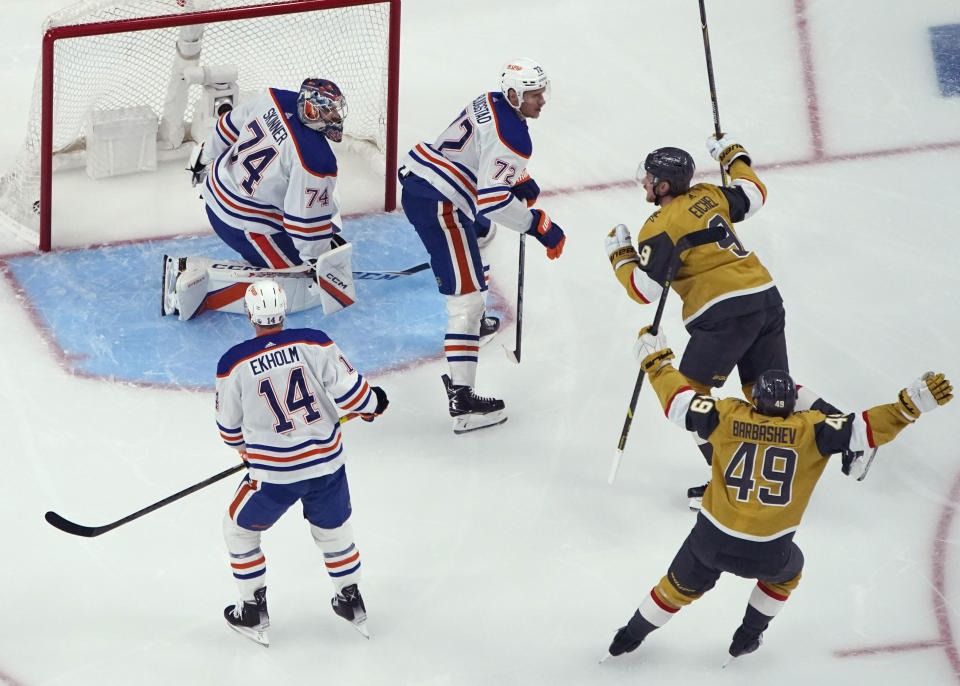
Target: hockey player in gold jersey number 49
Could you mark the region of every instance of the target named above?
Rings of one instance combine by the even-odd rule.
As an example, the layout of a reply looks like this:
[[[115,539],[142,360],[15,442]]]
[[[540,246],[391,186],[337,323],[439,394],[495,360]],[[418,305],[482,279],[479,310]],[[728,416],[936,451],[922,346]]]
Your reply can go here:
[[[831,455],[848,449],[860,451],[887,443],[922,414],[952,400],[952,386],[943,374],[928,373],[899,392],[898,401],[873,407],[861,413],[827,415],[817,410],[796,411],[798,391],[787,371],[769,369],[760,374],[752,390],[753,404],[734,398],[719,399],[696,392],[670,362],[674,357],[662,331],[655,336],[643,331],[634,349],[670,421],[699,435],[713,446],[712,475],[695,525],[671,563],[667,573],[644,600],[626,625],[618,630],[608,650],[613,657],[635,650],[650,632],[664,625],[675,613],[711,589],[724,571],[756,580],[742,623],[732,637],[729,652],[733,658],[758,649],[763,632],[799,582],[804,558],[793,537],[813,491]]]

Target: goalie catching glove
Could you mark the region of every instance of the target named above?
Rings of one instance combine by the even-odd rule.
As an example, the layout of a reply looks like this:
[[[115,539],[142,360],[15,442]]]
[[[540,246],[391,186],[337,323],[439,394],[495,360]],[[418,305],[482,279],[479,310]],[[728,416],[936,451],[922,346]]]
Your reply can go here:
[[[548,259],[557,259],[562,253],[565,242],[565,234],[558,224],[552,222],[546,213],[541,210],[531,210],[532,218],[531,227],[525,232],[536,238],[546,249]]]
[[[709,137],[706,142],[706,146],[708,151],[713,158],[720,163],[725,172],[729,172],[730,165],[737,159],[742,159],[747,165],[751,165],[751,159],[743,146],[728,134],[721,134],[719,141],[715,135]]]
[[[622,266],[629,263],[639,263],[639,257],[633,244],[631,235],[627,226],[623,224],[618,224],[604,239],[605,248],[611,263],[615,272]]]
[[[917,419],[921,413],[929,411],[947,403],[953,398],[951,382],[941,373],[926,372],[921,378],[914,381],[900,392],[898,398],[900,411],[911,421]]]
[[[649,375],[657,371],[676,356],[667,345],[666,337],[662,330],[651,334],[651,326],[646,326],[638,333],[638,338],[633,347],[634,356],[640,362],[642,370]]]

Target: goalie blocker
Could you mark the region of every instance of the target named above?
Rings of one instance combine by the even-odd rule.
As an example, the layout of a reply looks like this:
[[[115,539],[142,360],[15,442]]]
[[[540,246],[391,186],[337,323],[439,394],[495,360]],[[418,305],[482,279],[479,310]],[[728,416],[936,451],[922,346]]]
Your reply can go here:
[[[191,319],[206,311],[215,310],[244,314],[244,294],[247,286],[262,277],[261,272],[269,271],[272,279],[280,283],[287,294],[288,312],[295,312],[321,306],[326,316],[352,305],[357,299],[352,268],[352,245],[338,235],[331,240],[332,249],[320,256],[315,262],[288,269],[275,270],[235,262],[199,257],[173,258],[165,255],[163,259],[162,316],[176,314],[184,321]]]

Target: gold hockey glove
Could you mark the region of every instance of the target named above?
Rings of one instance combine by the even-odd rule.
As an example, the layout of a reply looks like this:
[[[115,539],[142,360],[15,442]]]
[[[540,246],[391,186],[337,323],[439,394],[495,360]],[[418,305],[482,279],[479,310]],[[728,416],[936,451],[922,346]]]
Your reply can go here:
[[[659,370],[675,357],[673,351],[669,348],[665,348],[652,353],[644,358],[641,364],[642,368],[647,375],[651,375]]]
[[[898,398],[901,411],[908,419],[917,419],[922,412],[927,412],[952,400],[952,386],[948,379],[941,373],[928,372],[900,391]]]
[[[665,333],[661,328],[655,335],[650,333],[651,326],[645,326],[638,334],[638,339],[634,342],[633,351],[634,355],[638,362],[642,364],[645,359],[652,354],[668,348]]]
[[[706,142],[706,147],[713,158],[720,163],[724,171],[729,171],[730,166],[736,158],[740,158],[750,166],[751,162],[749,155],[743,146],[728,134],[721,134],[719,141],[715,135],[709,137]]]
[[[631,262],[638,263],[639,259],[628,228],[625,224],[618,224],[604,239],[605,248],[612,265],[615,272],[623,265]]]

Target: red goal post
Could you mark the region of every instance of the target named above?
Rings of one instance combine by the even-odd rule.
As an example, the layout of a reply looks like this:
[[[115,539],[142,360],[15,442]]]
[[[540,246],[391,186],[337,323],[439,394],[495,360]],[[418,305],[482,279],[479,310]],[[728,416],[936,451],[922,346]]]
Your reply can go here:
[[[400,0],[260,0],[254,5],[248,0],[115,0],[109,3],[88,1],[81,5],[121,7],[129,12],[131,6],[153,9],[164,3],[180,10],[170,14],[91,21],[49,26],[43,35],[39,92],[39,197],[14,197],[37,216],[38,245],[40,252],[51,249],[51,203],[55,153],[83,147],[83,142],[59,143],[55,151],[54,140],[59,93],[54,90],[71,88],[72,83],[58,80],[58,42],[117,34],[138,35],[142,32],[200,25],[219,27],[256,19],[296,17],[280,25],[275,36],[270,24],[258,24],[257,35],[232,40],[238,44],[219,50],[241,64],[237,81],[240,91],[280,86],[293,89],[307,76],[330,78],[340,84],[351,108],[345,123],[345,135],[372,143],[385,160],[384,209],[390,211],[396,208],[397,121],[399,77]],[[295,55],[304,64],[289,67],[284,82],[244,82],[244,61],[256,61],[258,45],[242,43],[265,40],[264,49],[302,53],[297,47],[301,32],[318,32],[305,18],[309,17],[321,27],[325,17],[335,18],[336,25],[322,29],[329,35],[315,37],[317,54]],[[376,5],[377,18],[356,31],[360,38],[346,35],[353,22],[368,21],[361,12]],[[319,53],[335,41],[357,40],[358,45],[343,45],[344,53],[333,56]],[[30,165],[30,132],[20,159]],[[12,189],[0,187],[0,191],[10,197]],[[162,92],[168,84],[151,84]],[[205,9],[189,10],[190,5],[203,5]],[[259,57],[266,62],[270,59],[268,54]]]

